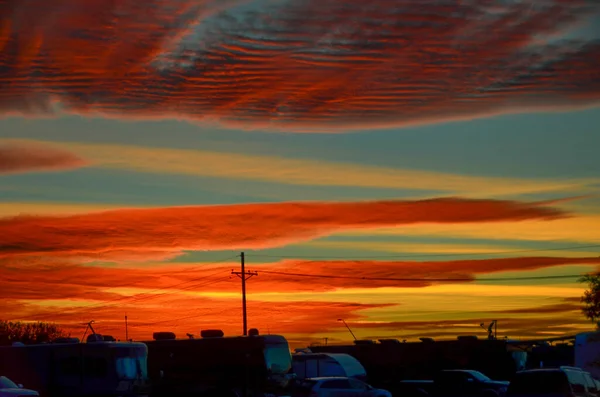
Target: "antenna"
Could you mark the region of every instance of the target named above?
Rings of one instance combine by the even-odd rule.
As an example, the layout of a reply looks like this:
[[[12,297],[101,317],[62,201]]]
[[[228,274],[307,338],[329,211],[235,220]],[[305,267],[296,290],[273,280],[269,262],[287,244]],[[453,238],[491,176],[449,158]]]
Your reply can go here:
[[[492,321],[487,328],[485,327],[483,321],[481,324],[480,322],[480,327],[486,330],[488,334],[488,339],[491,340],[497,339],[497,320],[492,320]]]
[[[93,322],[94,324],[95,322],[96,321],[92,320],[87,323],[83,323],[87,326],[86,327],[85,331],[81,340],[83,341],[84,340],[88,330],[89,328],[92,332],[92,334],[97,334],[92,326]]]
[[[343,323],[346,327],[356,342],[357,338],[356,337],[348,325],[345,321],[345,320],[340,318],[339,320],[338,318],[338,321]]]

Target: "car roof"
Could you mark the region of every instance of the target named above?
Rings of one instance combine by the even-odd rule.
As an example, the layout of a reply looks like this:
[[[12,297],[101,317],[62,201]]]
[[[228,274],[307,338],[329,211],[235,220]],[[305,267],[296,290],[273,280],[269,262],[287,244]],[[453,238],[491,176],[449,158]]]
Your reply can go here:
[[[562,371],[562,369],[560,368],[534,368],[536,369],[532,369],[521,371],[518,372],[520,373],[539,372],[547,372],[558,371]]]

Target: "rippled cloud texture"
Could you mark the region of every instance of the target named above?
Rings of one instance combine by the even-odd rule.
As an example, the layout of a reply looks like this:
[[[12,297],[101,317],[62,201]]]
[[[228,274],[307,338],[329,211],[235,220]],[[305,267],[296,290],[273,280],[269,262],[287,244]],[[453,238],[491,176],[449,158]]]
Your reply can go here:
[[[215,121],[247,128],[327,129],[409,125],[470,118],[502,113],[594,106],[600,99],[600,42],[593,39],[555,39],[559,35],[585,26],[600,9],[599,2],[582,0],[551,0],[534,2],[475,0],[457,2],[409,0],[367,2],[354,0],[245,1],[149,0],[142,3],[132,0],[99,1],[89,0],[1,0],[0,5],[0,106],[5,114],[47,115],[62,112],[109,115],[120,118],[180,118]]]

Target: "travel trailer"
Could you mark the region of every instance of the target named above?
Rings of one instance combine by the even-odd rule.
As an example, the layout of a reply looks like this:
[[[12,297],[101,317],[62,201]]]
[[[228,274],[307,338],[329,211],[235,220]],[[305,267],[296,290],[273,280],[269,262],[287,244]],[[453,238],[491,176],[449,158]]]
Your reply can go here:
[[[291,355],[287,340],[281,335],[259,335],[257,330],[251,329],[248,336],[224,337],[222,330],[203,330],[200,338],[177,339],[173,332],[154,332],[154,340],[145,342],[148,348],[148,365],[153,397],[188,396],[226,397],[247,396],[283,395],[293,376]]]
[[[575,367],[579,367],[588,372],[596,379],[600,381],[600,331],[590,332],[577,334],[575,337]]]
[[[88,343],[80,343],[77,338],[69,338],[52,343],[30,345],[18,344],[0,347],[0,374],[27,388],[38,391],[42,397],[131,396],[146,394],[148,389],[146,360],[147,356],[147,348],[143,343],[105,341],[94,334],[94,338],[88,339]]]
[[[358,360],[348,354],[336,353],[313,353],[309,350],[299,351],[292,355],[293,370],[298,379],[321,377],[347,377],[359,379],[365,381],[366,379],[366,370]]]

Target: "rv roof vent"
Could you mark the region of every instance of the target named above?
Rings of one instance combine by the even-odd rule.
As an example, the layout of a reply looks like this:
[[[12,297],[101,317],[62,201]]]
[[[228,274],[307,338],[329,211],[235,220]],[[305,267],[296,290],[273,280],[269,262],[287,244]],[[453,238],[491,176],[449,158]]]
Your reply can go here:
[[[477,341],[478,339],[479,338],[475,335],[460,335],[462,336],[457,336],[457,340],[462,341]]]
[[[98,334],[91,334],[86,338],[86,342],[88,343],[101,342],[103,341],[103,339],[102,335]]]
[[[373,340],[355,340],[354,343],[356,345],[370,345],[375,344],[375,341]]]
[[[59,338],[54,339],[54,343],[78,343],[80,342],[79,338],[73,337],[63,337]]]
[[[222,330],[214,329],[212,330],[202,330],[200,334],[202,338],[221,337],[225,336]]]
[[[153,339],[156,340],[171,340],[176,339],[176,335],[172,332],[157,332],[153,333]]]
[[[251,336],[259,336],[259,330],[256,328],[252,328],[248,331],[248,335]]]
[[[435,342],[433,338],[423,337],[422,337],[418,339],[422,341],[420,342],[426,343],[430,343]]]
[[[102,338],[103,336],[103,341],[110,342],[112,341],[113,342],[117,340],[112,336],[110,335],[103,335]]]
[[[379,339],[379,342],[382,344],[400,344],[400,341],[397,339]]]

